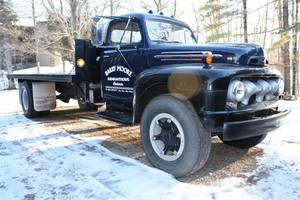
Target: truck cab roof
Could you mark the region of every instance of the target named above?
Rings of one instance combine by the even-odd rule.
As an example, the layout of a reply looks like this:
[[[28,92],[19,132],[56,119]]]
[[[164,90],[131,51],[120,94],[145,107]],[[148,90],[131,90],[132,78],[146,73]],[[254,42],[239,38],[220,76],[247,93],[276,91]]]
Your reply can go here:
[[[171,22],[179,24],[186,27],[190,27],[184,22],[179,20],[172,17],[168,17],[163,15],[159,15],[147,13],[130,13],[128,14],[120,15],[120,17],[133,17],[139,19],[137,20],[145,21],[147,19],[158,20],[162,20]]]

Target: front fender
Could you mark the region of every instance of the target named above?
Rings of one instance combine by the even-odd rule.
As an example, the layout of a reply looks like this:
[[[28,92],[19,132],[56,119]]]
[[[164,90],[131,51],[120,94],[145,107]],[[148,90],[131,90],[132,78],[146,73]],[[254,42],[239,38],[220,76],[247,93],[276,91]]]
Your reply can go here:
[[[182,65],[172,65],[168,66],[155,67],[151,68],[142,72],[137,78],[134,89],[134,115],[137,121],[138,121],[146,105],[154,98],[162,94],[178,94],[191,101],[191,102],[195,102],[194,106],[200,107],[203,100],[201,100],[203,91],[205,91],[207,87],[207,77],[201,74]]]
[[[189,99],[194,107],[197,113],[201,114],[204,111],[224,111],[226,106],[227,91],[230,80],[234,77],[241,76],[252,76],[254,75],[259,76],[268,74],[271,75],[278,76],[279,74],[268,67],[256,67],[226,64],[215,64],[210,67],[205,67],[200,65],[190,64],[176,64],[172,65],[168,65],[150,68],[142,72],[137,78],[134,89],[134,110],[136,115],[140,116],[147,103],[151,101],[152,98],[161,94],[168,93],[173,93],[182,95]]]

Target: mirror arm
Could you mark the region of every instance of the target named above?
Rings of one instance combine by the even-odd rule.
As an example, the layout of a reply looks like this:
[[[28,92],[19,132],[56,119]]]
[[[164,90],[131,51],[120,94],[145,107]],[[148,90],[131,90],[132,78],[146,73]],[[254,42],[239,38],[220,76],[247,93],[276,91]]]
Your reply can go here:
[[[120,40],[119,44],[121,44],[121,43],[126,32],[128,28],[129,24],[131,21],[131,17],[129,17],[126,25],[121,37]]]

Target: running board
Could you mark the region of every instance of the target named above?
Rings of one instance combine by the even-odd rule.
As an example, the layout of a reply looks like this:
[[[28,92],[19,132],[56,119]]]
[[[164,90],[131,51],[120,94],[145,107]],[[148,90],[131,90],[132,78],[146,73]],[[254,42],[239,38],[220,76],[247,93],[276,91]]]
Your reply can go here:
[[[127,113],[115,111],[101,111],[103,112],[98,112],[96,115],[99,117],[109,120],[121,123],[123,124],[132,125],[132,113]]]

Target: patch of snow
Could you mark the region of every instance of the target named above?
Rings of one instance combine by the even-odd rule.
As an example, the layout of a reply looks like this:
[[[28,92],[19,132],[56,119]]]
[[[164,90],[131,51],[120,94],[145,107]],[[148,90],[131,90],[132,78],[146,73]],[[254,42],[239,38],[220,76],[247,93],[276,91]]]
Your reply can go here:
[[[22,109],[20,104],[19,103],[19,95],[18,90],[7,90],[5,91],[1,91],[0,94],[0,116],[3,115],[5,115],[13,113],[17,113],[21,114],[22,113]],[[73,99],[70,99],[69,103],[65,103],[59,100],[57,100],[57,107],[63,107],[74,106],[78,106],[77,101]],[[1,121],[0,123],[1,125]]]
[[[300,136],[298,132],[300,128],[300,101],[286,103],[292,107],[293,111],[288,117],[288,123],[272,133],[259,147],[263,148],[265,154],[261,157],[259,167],[254,173],[245,173],[242,178],[235,177],[229,178],[214,186],[194,185],[179,182],[170,175],[157,169],[146,166],[135,160],[114,154],[101,145],[102,138],[85,138],[72,135],[62,130],[51,131],[45,128],[43,124],[25,118],[19,112],[19,106],[8,109],[9,105],[17,104],[17,91],[0,92],[0,199],[108,199],[219,199],[244,199],[283,199],[296,200],[300,199],[300,159],[299,155],[300,149]]]

